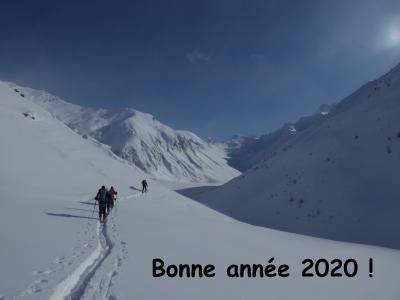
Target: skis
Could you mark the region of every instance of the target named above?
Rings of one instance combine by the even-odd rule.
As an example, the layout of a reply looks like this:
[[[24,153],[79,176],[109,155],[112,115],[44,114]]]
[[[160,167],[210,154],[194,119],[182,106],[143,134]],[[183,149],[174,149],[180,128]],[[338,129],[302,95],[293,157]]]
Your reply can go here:
[[[107,223],[107,218],[103,219],[100,219],[100,223],[103,224]]]

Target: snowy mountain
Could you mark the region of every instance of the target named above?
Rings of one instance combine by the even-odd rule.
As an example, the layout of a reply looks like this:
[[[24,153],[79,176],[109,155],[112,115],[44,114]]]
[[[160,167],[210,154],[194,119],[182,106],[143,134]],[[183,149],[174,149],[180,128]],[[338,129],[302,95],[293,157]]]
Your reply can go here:
[[[316,125],[327,118],[332,109],[332,105],[321,105],[317,112],[313,115],[300,118],[296,123],[286,123],[279,129],[271,133],[256,137],[247,137],[239,135],[234,136],[226,142],[227,147],[226,147],[229,158],[228,161],[231,166],[243,172],[253,167],[256,163],[264,158],[268,153],[273,152],[275,148],[282,144],[289,139],[291,139],[294,134],[305,130],[311,126]]]
[[[245,173],[220,187],[196,196],[202,202],[228,215],[249,223],[292,232],[340,240],[373,244],[400,248],[399,230],[400,190],[399,185],[400,163],[400,65],[376,81],[368,83],[339,103],[310,117],[304,118],[295,124],[286,125],[276,132],[253,141],[238,149],[242,161],[247,161],[248,165],[234,165],[240,169],[250,168]]]
[[[257,227],[236,221],[190,200],[152,181],[149,193],[143,195],[136,190],[144,172],[112,153],[108,147],[90,138],[83,138],[42,108],[4,83],[0,83],[0,193],[1,197],[0,240],[0,299],[176,299],[256,299],[268,297],[276,299],[340,299],[365,300],[367,295],[372,299],[399,300],[400,252],[388,249],[329,241]],[[302,259],[315,257],[357,259],[359,272],[353,278],[301,278]],[[152,278],[152,259],[161,257],[166,264],[195,263],[216,265],[216,276],[212,278]],[[227,278],[225,271],[229,264],[254,263],[266,264],[273,256],[275,265],[286,264],[290,265],[290,277],[260,278]],[[118,192],[117,204],[108,217],[107,224],[99,225],[93,197],[101,184],[114,186]],[[371,256],[374,260],[374,277],[369,278],[368,261]]]
[[[18,86],[11,83],[7,83],[15,92],[20,94],[44,108],[75,131],[84,136],[90,136],[105,144],[109,145],[114,153],[133,164],[146,173],[156,178],[171,181],[179,180],[180,181],[210,183],[220,183],[225,182],[241,173],[227,165],[227,156],[224,144],[203,139],[190,132],[174,130],[158,121],[154,116],[131,109],[109,110],[103,109],[87,108],[72,104],[46,92]]]

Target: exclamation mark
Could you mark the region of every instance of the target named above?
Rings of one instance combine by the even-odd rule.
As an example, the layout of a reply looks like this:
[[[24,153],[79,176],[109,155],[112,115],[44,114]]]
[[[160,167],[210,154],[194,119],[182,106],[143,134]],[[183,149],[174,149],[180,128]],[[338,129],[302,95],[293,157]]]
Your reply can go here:
[[[369,258],[369,277],[373,277],[373,259],[371,258]]]

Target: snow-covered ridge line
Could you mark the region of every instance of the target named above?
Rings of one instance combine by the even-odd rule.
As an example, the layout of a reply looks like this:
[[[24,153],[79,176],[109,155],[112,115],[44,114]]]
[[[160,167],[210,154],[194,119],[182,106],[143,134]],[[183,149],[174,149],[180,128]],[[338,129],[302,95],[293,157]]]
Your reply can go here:
[[[105,154],[99,146],[84,139],[40,107],[0,83],[0,135],[2,139],[0,150],[0,193],[5,200],[1,203],[4,213],[0,219],[1,252],[0,259],[0,299],[24,299],[41,300],[50,298],[56,286],[67,278],[93,253],[98,244],[97,220],[90,217],[93,212],[92,199],[100,184],[114,185],[122,198],[110,215],[106,233],[114,246],[90,278],[89,283],[80,289],[81,299],[249,299],[263,298],[267,295],[284,299],[336,300],[341,299],[364,300],[366,294],[372,299],[398,300],[400,292],[398,281],[400,266],[399,252],[381,248],[328,241],[248,225],[231,219],[179,195],[151,180],[149,193],[132,196],[143,175],[136,169]],[[301,274],[301,258],[308,257],[342,258],[351,257],[360,262],[359,275],[349,280],[304,279],[296,274]],[[151,262],[157,256],[169,263],[213,263],[220,272],[210,280],[155,280],[151,274]],[[240,283],[225,276],[224,268],[233,263],[263,263],[271,255],[293,267],[291,277],[268,280],[241,279]],[[376,276],[369,278],[365,262],[372,256],[376,263]],[[39,118],[33,119],[22,114],[28,110]]]
[[[310,115],[302,117],[295,122],[286,123],[278,129],[269,133],[260,136],[250,137],[239,135],[232,136],[226,143],[229,156],[228,160],[231,166],[243,172],[245,172],[256,164],[269,152],[273,152],[277,145],[291,139],[295,135],[300,133],[310,127],[318,124],[331,117],[331,115],[335,113],[335,106],[325,104],[320,106],[316,112]]]
[[[400,170],[400,64],[384,76],[366,84],[344,99],[330,108],[328,114],[317,114],[300,120],[295,124],[296,132],[290,131],[290,126],[284,126],[279,130],[241,149],[247,155],[254,160],[242,175],[219,187],[199,196],[200,201],[205,202],[211,207],[246,222],[271,228],[332,239],[371,244],[400,249],[398,234],[400,230],[400,222],[398,217],[400,193],[398,177]],[[320,110],[328,113],[327,106]]]
[[[227,142],[227,151],[229,156],[228,160],[231,166],[242,172],[246,171],[253,167],[267,155],[272,155],[281,145],[296,139],[296,135],[299,135],[310,128],[314,128],[343,112],[345,112],[360,104],[360,98],[372,99],[383,90],[390,87],[397,81],[392,79],[398,77],[400,67],[396,66],[386,74],[377,79],[364,84],[354,92],[340,101],[330,104],[322,104],[315,113],[301,117],[295,122],[290,122],[286,123],[276,130],[260,136],[253,137],[249,137],[238,135],[233,136]]]
[[[159,121],[152,115],[129,108],[112,110],[84,107],[66,102],[60,98],[43,91],[36,90],[11,83],[6,83],[9,87],[21,96],[38,104],[75,131],[85,137],[91,137],[109,146],[114,153],[137,167],[147,174],[159,179],[173,181],[211,183],[224,183],[241,173],[228,165],[225,144],[203,139],[191,132],[183,130],[175,130]]]

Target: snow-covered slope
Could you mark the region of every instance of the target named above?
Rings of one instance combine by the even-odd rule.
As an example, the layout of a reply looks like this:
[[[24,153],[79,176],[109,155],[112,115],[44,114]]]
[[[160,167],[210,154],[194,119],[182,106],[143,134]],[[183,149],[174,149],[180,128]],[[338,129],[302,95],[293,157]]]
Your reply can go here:
[[[90,136],[105,144],[109,145],[114,153],[132,163],[145,172],[158,179],[174,181],[213,183],[220,183],[225,182],[240,174],[239,172],[228,165],[225,145],[200,138],[191,132],[174,130],[158,121],[154,116],[131,109],[109,110],[104,109],[86,108],[66,102],[59,98],[46,92],[18,86],[9,82],[8,85],[27,98],[38,104],[47,110],[54,116],[66,124],[81,135]]]
[[[228,153],[229,158],[228,161],[231,166],[243,172],[246,171],[252,167],[259,161],[263,159],[269,153],[273,152],[275,148],[279,148],[283,143],[292,138],[293,135],[305,130],[311,126],[315,126],[326,119],[332,108],[330,105],[321,105],[318,111],[313,115],[300,118],[296,123],[289,123],[285,124],[279,129],[271,133],[256,137],[234,136],[226,142],[227,146],[226,148]]]
[[[266,137],[265,149],[256,153],[262,154],[248,171],[219,188],[210,191],[198,196],[199,200],[216,209],[245,222],[288,231],[342,240],[374,244],[400,248],[400,239],[398,235],[400,228],[400,189],[399,185],[400,163],[400,65],[381,78],[367,84],[345,99],[331,108],[329,113],[320,114],[301,120],[295,126],[296,132],[284,128]]]
[[[399,300],[400,253],[393,250],[321,240],[252,226],[233,220],[151,182],[149,194],[142,195],[135,189],[142,176],[141,171],[131,166],[111,153],[108,148],[92,140],[82,138],[41,108],[13,91],[5,83],[0,83],[0,193],[1,197],[0,240],[0,299],[223,299],[258,299],[268,297],[274,299],[376,299]],[[355,258],[359,264],[357,276],[350,278],[301,278],[301,260],[308,258]],[[215,264],[216,277],[203,279],[153,278],[151,274],[152,258],[161,257],[167,264],[190,263]],[[229,264],[252,263],[266,264],[272,256],[275,264],[289,263],[291,276],[286,278],[239,279],[227,278],[224,271]],[[93,204],[94,193],[101,184],[114,185],[119,193],[118,204],[108,217],[107,225],[99,226]],[[369,277],[368,260],[371,256],[374,260],[374,277]]]
[[[0,294],[13,295],[18,299],[26,296],[38,294],[35,299],[47,299],[40,296],[45,286],[60,280],[78,264],[78,260],[94,250],[95,243],[85,240],[86,246],[78,242],[83,238],[87,238],[85,230],[97,231],[95,224],[86,224],[91,220],[96,221],[96,214],[92,214],[92,201],[93,195],[101,184],[118,186],[124,184],[129,191],[129,185],[137,185],[144,176],[141,171],[129,164],[112,153],[109,148],[91,139],[84,139],[58,120],[54,118],[46,111],[17,93],[7,84],[0,82],[0,191],[1,199],[0,238],[1,242],[0,259]],[[49,278],[37,279],[46,274]]]

